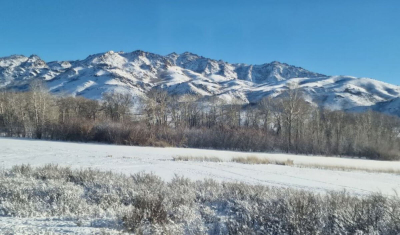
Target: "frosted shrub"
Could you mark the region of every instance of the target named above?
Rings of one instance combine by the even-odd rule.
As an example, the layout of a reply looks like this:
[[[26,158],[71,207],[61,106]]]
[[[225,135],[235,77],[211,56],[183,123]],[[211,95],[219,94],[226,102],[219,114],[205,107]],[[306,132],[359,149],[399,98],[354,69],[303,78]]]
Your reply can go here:
[[[106,227],[136,234],[207,234],[214,235],[241,234],[245,235],[258,234],[288,234],[292,235],[309,234],[380,234],[395,235],[400,234],[400,199],[396,197],[386,197],[382,195],[373,195],[358,197],[343,193],[333,192],[321,194],[282,188],[251,185],[240,183],[219,183],[213,180],[192,181],[176,175],[170,182],[165,182],[157,175],[141,173],[130,176],[88,169],[77,170],[51,165],[34,168],[27,165],[21,165],[0,173],[0,216],[39,217],[56,217],[74,219],[79,225],[81,220],[89,220],[92,226]]]
[[[0,213],[5,216],[37,216],[41,215],[46,216],[73,215],[78,213],[81,207],[81,195],[84,193],[82,188],[70,183],[65,183],[54,181],[39,182],[33,179],[21,178],[2,178],[0,182],[0,196],[1,200]]]

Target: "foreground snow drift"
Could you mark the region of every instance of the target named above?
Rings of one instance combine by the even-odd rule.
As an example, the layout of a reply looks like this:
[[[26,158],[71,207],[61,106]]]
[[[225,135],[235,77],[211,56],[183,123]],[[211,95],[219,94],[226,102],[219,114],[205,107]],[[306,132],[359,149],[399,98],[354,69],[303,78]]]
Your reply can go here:
[[[333,190],[341,191],[345,190],[353,194],[361,195],[379,192],[385,195],[394,195],[400,192],[400,175],[396,174],[377,173],[358,171],[343,171],[303,168],[292,166],[268,165],[251,165],[229,162],[176,162],[171,159],[176,156],[203,156],[216,157],[226,160],[236,157],[245,156],[256,156],[262,158],[285,160],[290,158],[295,164],[322,164],[338,166],[351,166],[357,168],[400,170],[400,162],[385,162],[357,159],[335,158],[304,156],[280,154],[269,154],[177,148],[160,148],[74,143],[28,140],[0,138],[0,167],[7,169],[15,165],[24,164],[30,164],[34,166],[41,166],[51,163],[74,168],[93,168],[127,174],[132,174],[140,172],[152,172],[166,180],[171,180],[175,174],[195,180],[210,178],[218,181],[241,182],[252,184],[287,187],[322,192]]]

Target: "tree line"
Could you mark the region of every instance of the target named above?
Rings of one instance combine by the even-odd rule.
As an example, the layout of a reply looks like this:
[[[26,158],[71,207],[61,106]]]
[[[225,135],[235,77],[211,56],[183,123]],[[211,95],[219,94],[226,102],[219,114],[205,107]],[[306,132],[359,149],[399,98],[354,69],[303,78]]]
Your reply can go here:
[[[302,154],[354,156],[385,160],[400,159],[400,118],[370,111],[359,113],[329,110],[314,106],[304,100],[300,90],[294,86],[289,86],[286,92],[278,98],[264,98],[258,104],[246,105],[224,102],[214,97],[199,101],[199,97],[191,95],[177,96],[170,96],[167,92],[154,89],[147,94],[148,98],[140,102],[132,98],[129,94],[113,93],[105,93],[101,101],[86,99],[82,97],[64,97],[50,94],[41,81],[33,81],[28,92],[0,91],[0,133],[6,136],[69,141],[93,141],[129,145],[158,146],[171,146],[224,149],[246,151],[284,152]]]

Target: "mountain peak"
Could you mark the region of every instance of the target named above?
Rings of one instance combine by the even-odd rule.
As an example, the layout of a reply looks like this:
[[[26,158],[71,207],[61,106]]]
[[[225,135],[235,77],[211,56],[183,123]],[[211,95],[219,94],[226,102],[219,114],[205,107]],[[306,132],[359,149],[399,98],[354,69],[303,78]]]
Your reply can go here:
[[[186,57],[199,58],[205,58],[205,57],[197,55],[197,54],[190,52],[185,52],[179,55],[182,57]]]
[[[133,54],[145,54],[146,52],[142,50],[136,50],[131,52]]]
[[[34,54],[33,54],[29,56],[29,59],[40,59],[40,57],[38,55]]]
[[[246,103],[254,103],[267,96],[279,96],[291,82],[297,82],[309,101],[330,108],[339,109],[343,108],[350,109],[354,107],[371,107],[379,103],[383,111],[393,109],[393,104],[397,105],[400,94],[400,87],[370,79],[345,76],[338,76],[332,77],[309,71],[303,68],[276,61],[258,65],[250,65],[241,63],[233,64],[219,60],[210,59],[190,52],[185,52],[181,54],[173,53],[164,56],[140,50],[127,53],[110,51],[91,55],[83,60],[44,63],[38,55],[32,55],[28,57],[15,55],[13,56],[0,58],[0,87],[19,89],[26,89],[27,85],[31,79],[44,79],[51,91],[55,93],[59,92],[74,95],[80,95],[94,99],[100,99],[103,92],[111,91],[128,92],[135,96],[146,98],[147,91],[155,87],[176,95],[194,94],[200,97],[212,96],[227,101],[236,101]],[[389,103],[392,98],[396,100]]]
[[[269,64],[284,64],[278,61],[273,61]]]
[[[22,63],[28,60],[28,57],[27,57],[23,55],[13,55],[5,57],[0,57],[0,68],[3,67],[10,67],[18,66]],[[0,79],[1,82],[1,77]],[[1,83],[0,86],[1,88]],[[1,76],[1,73],[0,75]]]
[[[115,54],[115,52],[111,50],[109,52],[108,50],[105,54],[104,52],[104,55],[111,55]]]
[[[14,59],[21,58],[27,58],[26,56],[17,54],[12,55],[3,57],[0,57],[0,60]]]
[[[184,52],[180,55],[192,55],[199,56],[197,54],[187,51]]]

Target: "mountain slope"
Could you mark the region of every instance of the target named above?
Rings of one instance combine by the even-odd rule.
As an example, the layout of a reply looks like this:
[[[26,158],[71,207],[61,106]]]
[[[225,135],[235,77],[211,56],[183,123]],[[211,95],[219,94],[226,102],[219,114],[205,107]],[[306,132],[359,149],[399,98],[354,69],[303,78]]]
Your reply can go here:
[[[25,90],[32,79],[41,79],[45,80],[50,90],[55,93],[59,93],[82,96],[93,99],[100,99],[104,92],[114,91],[131,93],[134,97],[146,98],[146,93],[153,88],[160,88],[177,95],[192,94],[202,97],[216,96],[226,101],[245,103],[254,103],[267,96],[278,96],[287,89],[289,83],[294,82],[298,83],[308,101],[333,109],[364,109],[370,107],[378,111],[398,114],[398,108],[400,96],[400,87],[371,79],[367,78],[357,78],[349,76],[328,76],[283,63],[275,62],[258,65],[232,64],[219,60],[214,60],[187,52],[180,54],[173,53],[166,56],[159,55],[142,51],[136,51],[128,53],[110,51],[92,55],[83,60],[45,62],[35,55],[28,57],[17,55],[0,58],[0,88],[10,89]]]

